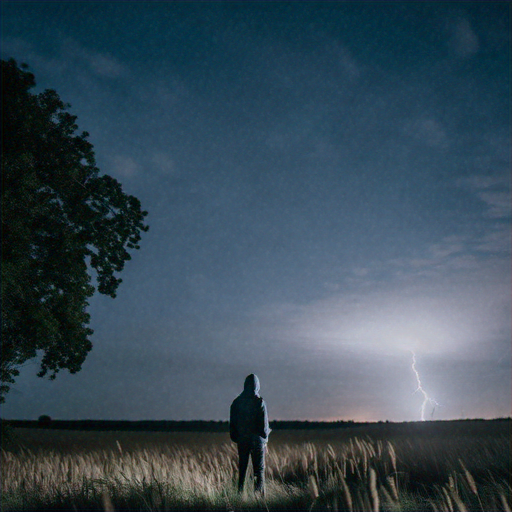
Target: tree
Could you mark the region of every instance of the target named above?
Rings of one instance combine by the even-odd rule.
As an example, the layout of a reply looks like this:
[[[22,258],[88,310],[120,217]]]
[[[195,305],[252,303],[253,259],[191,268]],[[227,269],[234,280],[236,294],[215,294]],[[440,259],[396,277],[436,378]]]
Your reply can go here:
[[[66,369],[73,373],[78,372],[92,346],[90,338],[93,332],[89,327],[88,298],[95,292],[90,271],[95,272],[98,292],[114,297],[121,280],[117,276],[130,256],[127,249],[139,249],[140,233],[149,229],[144,223],[145,212],[137,198],[124,193],[119,182],[107,175],[101,175],[96,167],[92,143],[87,140],[88,132],[77,134],[76,116],[71,115],[54,89],[35,94],[30,91],[35,85],[34,75],[11,59],[1,62],[2,102],[2,151],[1,155],[2,209],[1,293],[2,297],[1,379],[0,402],[4,401],[5,395],[24,362],[42,354],[39,376],[54,379],[59,370]]]
[[[38,419],[38,423],[41,425],[50,425],[52,421],[51,417],[48,415],[40,415]]]

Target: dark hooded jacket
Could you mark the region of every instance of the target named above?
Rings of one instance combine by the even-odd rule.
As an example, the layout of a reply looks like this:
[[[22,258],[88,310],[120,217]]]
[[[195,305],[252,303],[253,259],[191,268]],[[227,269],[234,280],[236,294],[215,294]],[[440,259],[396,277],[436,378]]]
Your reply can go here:
[[[268,440],[268,436],[270,432],[267,409],[265,402],[259,395],[260,384],[256,375],[252,374],[246,378],[243,391],[233,402],[230,409],[230,434],[231,440],[237,443],[244,439],[249,439],[254,436],[258,436],[264,440]]]

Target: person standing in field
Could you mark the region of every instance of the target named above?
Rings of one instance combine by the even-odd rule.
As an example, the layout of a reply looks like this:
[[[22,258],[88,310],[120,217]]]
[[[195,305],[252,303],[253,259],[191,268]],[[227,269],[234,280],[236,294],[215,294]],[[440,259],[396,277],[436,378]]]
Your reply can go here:
[[[260,384],[257,376],[252,374],[246,377],[243,391],[232,403],[230,410],[230,439],[238,445],[239,463],[239,479],[238,488],[239,492],[243,491],[245,477],[250,456],[252,460],[255,482],[255,491],[264,496],[265,451],[270,431],[266,403],[259,395]]]

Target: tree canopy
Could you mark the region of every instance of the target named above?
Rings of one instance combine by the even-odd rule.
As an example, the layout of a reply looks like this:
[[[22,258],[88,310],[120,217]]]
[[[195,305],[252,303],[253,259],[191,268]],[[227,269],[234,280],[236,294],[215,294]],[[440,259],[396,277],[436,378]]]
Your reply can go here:
[[[96,291],[114,297],[121,280],[117,275],[130,258],[129,249],[138,249],[142,232],[148,229],[143,220],[147,214],[136,197],[126,194],[117,180],[100,172],[96,166],[93,147],[87,139],[88,132],[77,134],[76,116],[71,115],[55,91],[50,89],[35,95],[30,90],[35,87],[34,75],[11,59],[1,62],[2,104],[2,150],[1,154],[2,242],[1,292],[2,296],[1,383],[0,401],[4,401],[5,395],[24,362],[42,354],[39,376],[55,377],[59,370],[66,369],[73,373],[78,372],[92,346],[90,338],[93,332],[89,327],[88,299]]]

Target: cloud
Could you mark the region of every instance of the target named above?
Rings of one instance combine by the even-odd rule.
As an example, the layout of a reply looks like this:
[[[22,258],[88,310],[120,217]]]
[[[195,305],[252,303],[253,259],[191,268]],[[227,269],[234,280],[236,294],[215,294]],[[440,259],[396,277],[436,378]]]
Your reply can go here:
[[[482,236],[477,242],[476,247],[479,251],[491,253],[505,253],[510,254],[511,248],[511,231],[509,225],[504,227],[501,227]]]
[[[434,148],[446,148],[448,145],[448,138],[445,130],[437,120],[430,118],[420,118],[415,120],[409,121],[405,124],[404,130],[407,135],[428,146]]]
[[[28,65],[30,70],[36,75],[36,82],[38,85],[42,75],[52,76],[56,75],[63,75],[70,72],[67,60],[62,58],[62,56],[44,56],[32,43],[20,38],[7,38],[1,39],[1,53],[3,59],[14,58],[19,64],[24,63]]]
[[[87,69],[91,75],[101,79],[105,78],[114,79],[130,76],[128,68],[113,56],[106,52],[98,52],[90,49],[71,38],[65,38],[62,42],[60,52],[60,56],[65,62],[68,67],[77,67],[82,70]]]
[[[462,251],[464,247],[464,245],[460,243],[450,241],[445,239],[443,243],[438,244],[434,244],[430,246],[429,250],[435,260],[442,259]]]
[[[448,28],[450,34],[449,45],[450,49],[460,58],[468,58],[477,53],[479,50],[480,45],[478,37],[467,19],[460,19],[451,23]]]
[[[178,174],[175,163],[172,157],[168,153],[161,151],[156,151],[152,156],[151,160],[154,167],[156,171],[160,174],[178,176]]]
[[[363,287],[351,292],[334,293],[330,296],[304,305],[281,304],[270,306],[260,313],[264,322],[277,337],[295,346],[322,347],[352,352],[398,354],[408,349],[431,354],[468,353],[484,346],[502,343],[509,335],[510,283],[504,277],[504,269],[481,265],[478,271],[470,270],[453,275],[427,280],[419,278],[411,279],[405,283],[399,281],[382,283],[369,289]]]
[[[160,115],[166,112],[173,113],[176,109],[180,109],[190,101],[196,101],[184,80],[172,73],[166,73],[161,69],[158,77],[154,76],[136,89],[137,100],[148,105],[154,106],[159,109]]]
[[[140,169],[140,165],[130,156],[121,154],[117,154],[110,158],[110,171],[114,174],[124,177],[129,178],[134,176],[139,173]]]
[[[504,186],[508,185],[508,180],[504,176],[496,175],[473,175],[459,180],[460,185],[466,185],[474,189],[486,189],[491,187],[500,186]]]
[[[15,37],[8,37],[2,38],[1,51],[2,59],[15,58],[19,55],[24,55],[26,59],[34,54],[34,49],[32,44],[25,40],[21,38]],[[21,61],[26,63],[26,60]]]
[[[43,55],[38,48],[22,38],[10,38],[2,39],[2,56],[12,56],[25,62],[39,74],[51,76],[56,73],[60,75],[81,76],[82,80],[95,78],[106,79],[127,78],[130,74],[128,67],[107,52],[98,52],[90,49],[71,38],[67,37],[62,40],[58,51],[51,56]]]
[[[332,55],[333,64],[338,68],[342,75],[350,80],[356,80],[361,77],[362,69],[361,64],[357,62],[349,50],[344,46],[334,43],[329,53]]]
[[[484,191],[479,194],[480,199],[486,203],[489,208],[486,214],[488,217],[497,218],[511,217],[511,196],[509,192]]]
[[[458,184],[463,187],[468,188],[478,196],[488,207],[485,216],[496,219],[503,219],[511,217],[511,212],[512,200],[510,188],[510,180],[508,176],[502,175],[474,175],[458,180]]]
[[[508,264],[511,246],[511,234],[509,226],[497,225],[482,225],[480,231],[466,234],[445,237],[437,243],[429,245],[425,251],[426,256],[422,258],[397,258],[389,261],[388,266],[396,268],[392,274],[403,279],[409,279],[413,276],[427,276],[439,278],[457,271],[471,270],[477,272],[493,261],[499,266]]]
[[[86,53],[84,55],[85,60],[88,62],[91,69],[95,74],[109,78],[119,78],[127,73],[125,66],[121,64],[118,60],[107,54],[99,53]]]

